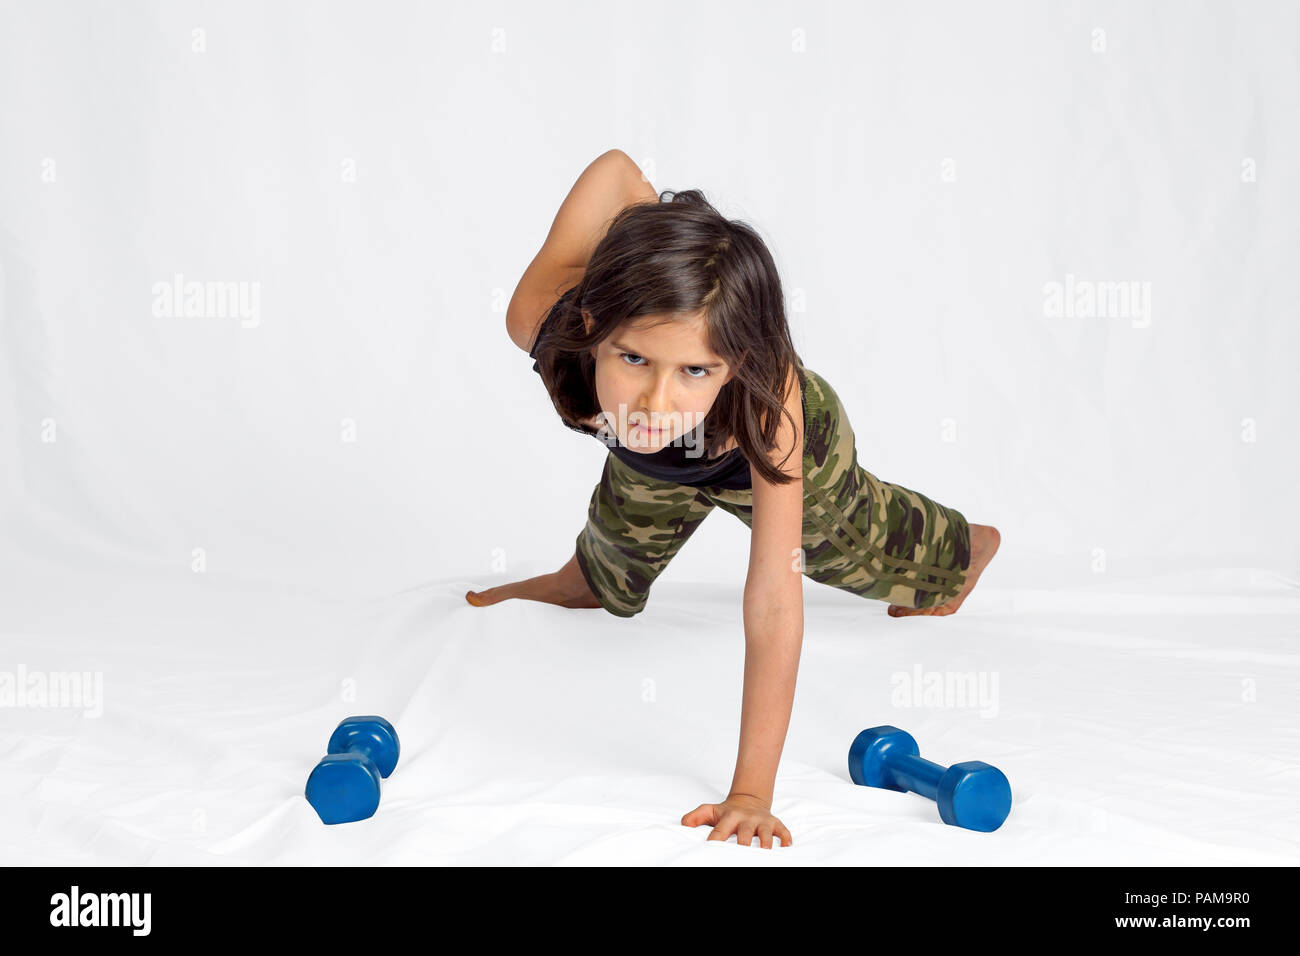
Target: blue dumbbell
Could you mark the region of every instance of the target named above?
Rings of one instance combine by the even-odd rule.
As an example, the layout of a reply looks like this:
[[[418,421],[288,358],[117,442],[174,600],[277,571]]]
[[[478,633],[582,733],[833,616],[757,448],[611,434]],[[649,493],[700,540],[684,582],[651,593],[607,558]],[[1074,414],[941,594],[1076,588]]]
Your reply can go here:
[[[310,773],[306,786],[306,798],[326,825],[357,821],[371,817],[379,806],[381,779],[389,776],[396,766],[400,751],[399,741],[393,725],[380,716],[353,716],[342,721],[328,741],[327,754]]]
[[[999,769],[980,761],[966,761],[946,768],[920,757],[917,744],[913,737],[901,729],[887,725],[864,730],[853,741],[849,754],[849,772],[855,784],[899,791],[912,791],[937,802],[941,819],[946,824],[983,832],[996,831],[1008,816],[1012,800],[1009,781]]]

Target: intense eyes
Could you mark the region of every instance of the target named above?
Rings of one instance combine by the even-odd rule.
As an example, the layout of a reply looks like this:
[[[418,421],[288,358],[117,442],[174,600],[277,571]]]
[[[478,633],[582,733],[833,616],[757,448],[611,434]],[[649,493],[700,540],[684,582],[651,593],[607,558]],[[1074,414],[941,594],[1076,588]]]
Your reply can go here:
[[[712,373],[707,369],[696,366],[686,366],[688,373],[687,377],[698,380],[709,376]],[[618,354],[630,365],[634,367],[642,367],[643,358],[632,353],[622,352]],[[689,374],[689,370],[695,370],[701,373],[697,375]],[[628,361],[634,359],[638,361]]]

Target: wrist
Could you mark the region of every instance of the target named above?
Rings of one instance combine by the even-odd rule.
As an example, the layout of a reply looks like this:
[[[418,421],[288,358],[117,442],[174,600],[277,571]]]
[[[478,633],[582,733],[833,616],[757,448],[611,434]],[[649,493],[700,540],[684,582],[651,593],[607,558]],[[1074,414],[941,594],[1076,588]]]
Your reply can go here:
[[[740,804],[761,808],[767,810],[771,810],[771,798],[756,794],[747,792],[732,790],[726,797],[724,802]]]

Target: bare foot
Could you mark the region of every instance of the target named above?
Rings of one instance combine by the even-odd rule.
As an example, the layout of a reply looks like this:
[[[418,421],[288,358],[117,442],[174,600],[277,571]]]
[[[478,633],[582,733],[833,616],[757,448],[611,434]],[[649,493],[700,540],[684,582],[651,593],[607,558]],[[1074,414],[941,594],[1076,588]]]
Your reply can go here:
[[[982,573],[994,556],[1000,544],[1000,534],[995,527],[975,524],[970,524],[971,558],[964,584],[957,594],[941,604],[926,609],[917,609],[891,604],[886,611],[891,617],[900,617],[918,615],[943,616],[955,613],[974,587]]]
[[[598,608],[602,606],[587,585],[577,564],[576,555],[559,571],[480,591],[468,591],[465,596],[468,603],[477,607],[483,607],[511,598],[524,598],[571,608]]]

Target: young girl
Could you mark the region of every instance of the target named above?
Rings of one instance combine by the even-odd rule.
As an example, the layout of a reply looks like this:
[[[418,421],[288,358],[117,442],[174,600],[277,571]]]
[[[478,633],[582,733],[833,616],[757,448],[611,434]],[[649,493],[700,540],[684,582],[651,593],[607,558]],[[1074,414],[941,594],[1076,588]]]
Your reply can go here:
[[[747,224],[723,218],[697,190],[656,194],[627,155],[613,149],[588,166],[559,210],[545,244],[522,278],[506,313],[509,335],[531,357],[565,426],[596,436],[610,448],[573,556],[559,571],[465,595],[477,607],[516,597],[632,617],[646,606],[651,585],[715,506],[734,515],[751,529],[750,557],[742,601],[746,648],[739,754],[730,792],[721,804],[704,804],[682,817],[683,826],[712,825],[711,840],[759,841],[770,849],[774,833],[788,847],[792,835],[770,811],[775,777],[790,718],[803,630],[802,577],[889,603],[890,616],[953,614],[960,606],[1000,544],[995,527],[969,524],[961,513],[908,488],[881,481],[858,465],[849,416],[828,381],[804,366],[791,343],[777,270],[765,244]]]

